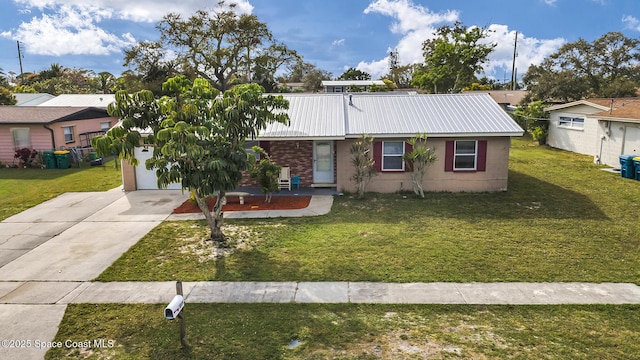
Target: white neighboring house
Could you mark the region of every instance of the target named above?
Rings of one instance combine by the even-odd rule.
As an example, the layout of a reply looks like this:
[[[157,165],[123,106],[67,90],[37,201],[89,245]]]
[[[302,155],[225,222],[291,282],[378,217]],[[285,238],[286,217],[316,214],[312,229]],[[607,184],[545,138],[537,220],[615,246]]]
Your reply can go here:
[[[619,155],[635,155],[640,156],[640,98],[617,98],[615,99],[587,99],[549,107],[545,110],[550,111],[550,118],[548,144],[553,147],[579,153],[593,156],[596,163],[605,164],[616,168],[620,166]]]
[[[326,80],[321,82],[325,93],[339,93],[348,92],[347,90],[350,86],[354,86],[362,88],[366,93],[372,85],[379,86],[385,86],[384,81],[380,80]]]

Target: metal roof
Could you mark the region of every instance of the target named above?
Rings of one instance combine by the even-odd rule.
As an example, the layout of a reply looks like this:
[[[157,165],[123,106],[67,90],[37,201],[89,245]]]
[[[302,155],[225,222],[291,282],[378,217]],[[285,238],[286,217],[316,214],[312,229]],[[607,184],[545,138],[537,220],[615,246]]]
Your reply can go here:
[[[115,101],[115,94],[62,94],[37,106],[60,107],[91,107],[106,108],[108,104]]]
[[[275,139],[343,139],[345,135],[345,118],[343,98],[343,94],[282,94],[284,98],[289,101],[289,109],[287,110],[290,120],[290,125],[278,123],[269,124],[265,130],[261,131],[258,138],[264,140]]]
[[[432,137],[471,136],[521,136],[524,132],[507,113],[487,94],[450,94],[434,95],[398,94],[390,93],[380,94],[374,93],[368,94],[358,93],[356,94],[283,94],[289,103],[290,124],[272,124],[259,134],[258,139],[264,140],[299,139],[341,139],[360,136],[366,134],[377,137],[409,137],[419,133],[426,133]]]
[[[17,101],[16,106],[35,106],[54,98],[54,96],[50,94],[46,93],[15,93],[13,94]]]
[[[387,94],[379,95],[373,94],[351,94],[351,104],[349,104],[349,96],[345,96],[345,105],[347,116],[346,137],[352,137],[364,134],[380,137],[399,137],[412,136],[418,133],[426,133],[432,137],[457,136],[521,136],[524,130],[487,94],[448,94],[426,95],[397,95]]]

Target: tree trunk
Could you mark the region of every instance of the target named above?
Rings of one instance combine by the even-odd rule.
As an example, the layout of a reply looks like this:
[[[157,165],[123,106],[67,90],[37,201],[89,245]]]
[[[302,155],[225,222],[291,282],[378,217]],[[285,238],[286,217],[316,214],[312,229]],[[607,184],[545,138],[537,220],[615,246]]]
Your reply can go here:
[[[213,208],[213,212],[209,211],[208,207],[206,203],[206,199],[196,194],[195,195],[196,202],[204,215],[211,232],[210,240],[223,244],[225,240],[224,234],[222,233],[221,228],[223,221],[223,211],[222,213],[223,200],[226,194],[221,190],[216,197],[216,203]]]

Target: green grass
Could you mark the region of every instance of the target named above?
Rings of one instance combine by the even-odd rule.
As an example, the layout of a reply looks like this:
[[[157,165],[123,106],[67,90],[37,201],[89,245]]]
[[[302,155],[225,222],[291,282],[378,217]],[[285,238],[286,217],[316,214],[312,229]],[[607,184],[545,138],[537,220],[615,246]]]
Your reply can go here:
[[[0,221],[66,192],[99,191],[105,191],[116,187],[122,184],[120,170],[115,168],[112,160],[103,167],[87,167],[63,169],[30,169],[0,168]]]
[[[602,171],[586,156],[540,147],[527,140],[515,140],[511,151],[509,191],[505,193],[429,193],[424,200],[411,194],[369,195],[365,200],[357,200],[349,196],[336,197],[331,213],[320,217],[257,220],[227,220],[224,229],[237,251],[221,259],[211,256],[211,244],[202,242],[208,231],[203,221],[164,222],[142,239],[99,277],[101,281],[133,280],[146,281],[176,280],[275,281],[363,281],[410,282],[453,281],[457,282],[530,281],[640,282],[640,182]]]
[[[79,359],[393,359],[608,359],[640,359],[640,306],[511,306],[411,305],[235,304],[186,304],[185,311],[187,348],[180,348],[178,323],[162,318],[164,305],[109,305],[83,304],[69,306],[54,341],[91,341],[101,339],[114,346],[106,348],[64,348],[49,350],[46,359],[74,358]],[[302,343],[292,350],[286,346],[296,339]]]

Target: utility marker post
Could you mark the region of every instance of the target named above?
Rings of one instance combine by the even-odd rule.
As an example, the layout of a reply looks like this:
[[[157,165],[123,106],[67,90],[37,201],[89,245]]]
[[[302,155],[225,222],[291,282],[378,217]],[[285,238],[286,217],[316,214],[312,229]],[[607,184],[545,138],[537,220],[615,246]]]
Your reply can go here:
[[[186,347],[186,327],[185,322],[184,311],[181,311],[178,315],[179,322],[180,328],[180,340],[182,347]],[[176,291],[177,295],[183,296],[183,292],[182,283],[181,281],[177,281],[176,284]]]

